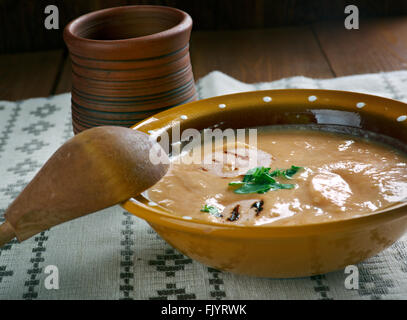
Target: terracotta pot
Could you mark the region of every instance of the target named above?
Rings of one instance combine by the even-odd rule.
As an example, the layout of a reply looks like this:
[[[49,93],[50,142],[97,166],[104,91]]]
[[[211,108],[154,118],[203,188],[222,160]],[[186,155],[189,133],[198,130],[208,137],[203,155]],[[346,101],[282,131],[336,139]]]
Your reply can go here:
[[[157,112],[177,105],[196,100],[197,97],[189,54],[189,42],[193,19],[186,13],[174,8],[159,6],[124,6],[97,11],[82,16],[69,23],[64,31],[64,39],[68,47],[72,63],[72,114],[74,132],[77,133],[90,127],[102,125],[112,125],[129,126]]]

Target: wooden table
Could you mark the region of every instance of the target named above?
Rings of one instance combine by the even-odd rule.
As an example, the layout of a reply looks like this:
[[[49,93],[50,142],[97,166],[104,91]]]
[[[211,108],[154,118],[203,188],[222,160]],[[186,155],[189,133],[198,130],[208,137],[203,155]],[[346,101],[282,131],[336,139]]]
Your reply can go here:
[[[286,77],[298,75],[321,78],[328,78],[354,74],[405,69],[407,65],[407,17],[380,19],[361,22],[359,30],[346,30],[341,22],[326,22],[311,25],[258,30],[193,32],[191,39],[191,57],[196,80],[213,70],[220,70],[244,82],[270,81]],[[0,100],[16,100],[62,93],[70,91],[70,62],[67,52],[63,50],[41,52],[0,55]]]

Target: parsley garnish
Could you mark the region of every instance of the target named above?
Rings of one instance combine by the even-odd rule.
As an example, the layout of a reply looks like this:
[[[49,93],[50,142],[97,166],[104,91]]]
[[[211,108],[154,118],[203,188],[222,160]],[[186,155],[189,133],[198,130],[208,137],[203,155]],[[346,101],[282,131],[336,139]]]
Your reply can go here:
[[[279,169],[275,170],[269,174],[273,177],[283,177],[287,179],[292,179],[292,178],[296,173],[302,169],[302,167],[292,165],[290,169],[282,170]]]
[[[199,211],[203,212],[207,212],[216,217],[223,217],[223,215],[219,213],[219,211],[216,207],[212,206],[209,206],[205,204],[201,210]]]
[[[236,189],[233,191],[238,194],[259,193],[263,193],[276,190],[283,189],[291,189],[296,186],[293,184],[285,184],[277,182],[274,178],[277,177],[282,177],[286,179],[291,179],[303,167],[294,166],[289,169],[283,170],[277,169],[271,172],[270,173],[270,168],[261,167],[257,167],[249,170],[246,174],[241,182],[232,182],[228,184],[231,186],[240,186]]]

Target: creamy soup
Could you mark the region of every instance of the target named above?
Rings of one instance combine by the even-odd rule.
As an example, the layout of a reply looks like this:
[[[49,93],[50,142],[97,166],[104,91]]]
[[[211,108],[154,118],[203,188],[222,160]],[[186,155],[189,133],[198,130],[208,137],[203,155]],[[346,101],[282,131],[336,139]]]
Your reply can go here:
[[[180,216],[221,223],[247,225],[285,225],[308,224],[332,220],[345,219],[374,212],[407,200],[407,156],[393,148],[373,140],[345,134],[311,130],[258,128],[257,143],[257,161],[249,167],[244,165],[246,158],[237,152],[239,148],[253,151],[250,146],[238,146],[234,154],[241,162],[220,161],[214,160],[210,163],[187,164],[180,161],[171,164],[171,168],[164,178],[149,190],[146,195],[150,200]],[[213,151],[219,153],[228,154],[224,149]]]

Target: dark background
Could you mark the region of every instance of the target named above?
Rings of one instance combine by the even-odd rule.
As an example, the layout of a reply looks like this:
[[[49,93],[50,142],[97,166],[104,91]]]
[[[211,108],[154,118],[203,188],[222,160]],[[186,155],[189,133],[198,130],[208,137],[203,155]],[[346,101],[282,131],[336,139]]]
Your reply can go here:
[[[362,23],[365,18],[403,15],[407,13],[407,0],[355,0],[351,1],[339,0],[53,0],[0,0],[0,53],[9,53],[44,50],[64,47],[62,36],[63,27],[71,20],[83,14],[99,9],[124,5],[144,4],[165,5],[179,8],[189,13],[194,21],[194,30],[244,29],[263,28],[291,25],[300,25],[329,20],[344,20],[344,9],[346,5],[353,4],[358,6]],[[60,30],[46,30],[44,26],[45,15],[44,10],[48,4],[54,4],[59,8]]]

